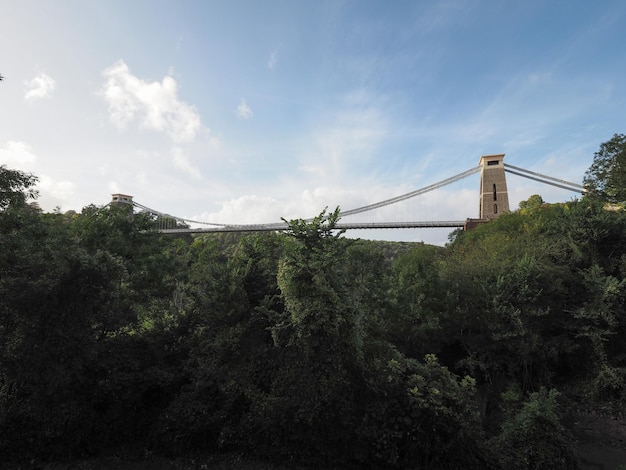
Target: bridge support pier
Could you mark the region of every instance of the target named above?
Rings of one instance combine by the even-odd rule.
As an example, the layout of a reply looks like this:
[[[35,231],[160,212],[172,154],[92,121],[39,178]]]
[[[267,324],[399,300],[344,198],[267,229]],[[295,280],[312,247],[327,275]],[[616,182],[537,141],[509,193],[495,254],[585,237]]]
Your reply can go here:
[[[503,160],[505,155],[502,154],[482,156],[478,164],[482,166],[481,173],[479,219],[492,220],[496,218],[503,213],[509,212],[509,204],[507,187]]]

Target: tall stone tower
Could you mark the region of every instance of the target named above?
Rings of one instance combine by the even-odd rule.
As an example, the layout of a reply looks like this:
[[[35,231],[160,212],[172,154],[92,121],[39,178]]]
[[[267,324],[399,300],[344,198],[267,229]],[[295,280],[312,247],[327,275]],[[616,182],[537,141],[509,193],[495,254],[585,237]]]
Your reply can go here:
[[[503,161],[505,154],[498,154],[496,155],[481,156],[479,164],[482,166],[481,174],[479,219],[492,220],[496,218],[501,214],[509,211],[509,204],[505,173]]]

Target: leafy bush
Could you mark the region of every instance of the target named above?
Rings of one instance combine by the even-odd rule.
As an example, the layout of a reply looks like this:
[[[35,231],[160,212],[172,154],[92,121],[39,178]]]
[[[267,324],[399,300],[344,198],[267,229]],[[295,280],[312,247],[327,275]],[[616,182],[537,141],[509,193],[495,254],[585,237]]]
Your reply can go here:
[[[427,355],[423,363],[402,357],[398,354],[384,365],[374,362],[369,370],[368,389],[369,396],[365,404],[366,411],[358,431],[361,443],[366,444],[362,457],[366,462],[375,462],[381,466],[397,468],[435,468],[439,469],[472,468],[481,469],[488,468],[483,447],[481,426],[475,402],[475,381],[469,377],[460,379],[441,366],[434,355]]]
[[[513,470],[542,470],[546,469],[563,470],[573,470],[578,468],[573,446],[573,437],[564,427],[559,420],[557,399],[560,393],[554,389],[549,391],[543,387],[537,392],[531,394],[518,413],[504,423],[502,433],[490,441],[502,468]]]

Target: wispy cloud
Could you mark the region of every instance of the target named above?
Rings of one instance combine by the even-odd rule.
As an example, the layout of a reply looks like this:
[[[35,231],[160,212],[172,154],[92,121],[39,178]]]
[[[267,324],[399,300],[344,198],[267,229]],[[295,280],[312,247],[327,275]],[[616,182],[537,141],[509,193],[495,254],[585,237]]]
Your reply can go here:
[[[24,98],[28,101],[33,101],[45,98],[49,96],[55,88],[56,84],[52,78],[44,73],[40,73],[31,80],[25,82],[26,88],[26,92]]]
[[[177,95],[177,84],[174,78],[167,76],[160,82],[148,82],[133,75],[124,61],[120,60],[105,70],[103,74],[106,79],[101,92],[107,102],[111,121],[120,128],[125,128],[135,121],[140,127],[166,133],[175,142],[192,142],[202,127],[200,116],[195,106],[180,100]]]
[[[546,72],[544,73],[531,73],[528,77],[529,84],[536,85],[550,84],[552,80],[552,73],[550,72]]]
[[[239,104],[237,108],[237,112],[238,116],[244,119],[251,119],[253,116],[253,112],[251,108],[250,108],[244,98],[241,98]]]
[[[277,65],[278,59],[278,51],[276,50],[271,53],[269,58],[268,61],[267,66],[271,71]]]
[[[360,167],[364,166],[379,147],[386,134],[386,119],[381,109],[367,100],[356,102],[351,94],[346,99],[341,109],[337,110],[334,119],[329,120],[328,124],[316,131],[310,138],[313,143],[311,149],[301,156],[299,169],[312,176],[317,176],[320,181],[336,180],[341,181],[346,171],[352,174]]]
[[[178,168],[186,173],[195,179],[201,179],[202,177],[200,171],[192,165],[188,157],[181,148],[175,147],[171,151],[174,166]]]

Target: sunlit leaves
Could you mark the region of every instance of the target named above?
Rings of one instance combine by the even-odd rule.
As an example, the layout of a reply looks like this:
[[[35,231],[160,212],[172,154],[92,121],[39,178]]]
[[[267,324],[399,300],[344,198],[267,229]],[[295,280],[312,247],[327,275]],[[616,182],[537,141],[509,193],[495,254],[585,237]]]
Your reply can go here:
[[[626,135],[622,134],[615,134],[609,141],[602,143],[599,150],[594,155],[594,159],[592,164],[585,174],[584,184],[588,192],[587,196],[591,198],[597,198],[604,202],[617,203],[621,203],[626,201]]]

